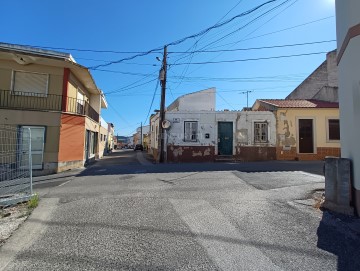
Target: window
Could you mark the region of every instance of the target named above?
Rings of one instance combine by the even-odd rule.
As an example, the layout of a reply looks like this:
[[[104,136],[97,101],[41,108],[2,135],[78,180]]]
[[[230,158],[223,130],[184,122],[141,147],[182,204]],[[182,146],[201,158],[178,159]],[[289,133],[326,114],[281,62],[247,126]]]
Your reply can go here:
[[[339,119],[328,119],[328,139],[331,140],[340,140],[340,128]]]
[[[268,141],[268,124],[265,122],[255,122],[254,125],[254,142],[257,143],[267,143]]]
[[[198,122],[194,121],[185,121],[184,124],[184,137],[185,135],[184,141],[187,142],[196,142],[197,140],[197,136]]]
[[[17,95],[36,96],[46,96],[48,92],[48,82],[49,74],[44,74],[27,72],[17,71],[13,71],[13,75],[12,88],[13,93]]]

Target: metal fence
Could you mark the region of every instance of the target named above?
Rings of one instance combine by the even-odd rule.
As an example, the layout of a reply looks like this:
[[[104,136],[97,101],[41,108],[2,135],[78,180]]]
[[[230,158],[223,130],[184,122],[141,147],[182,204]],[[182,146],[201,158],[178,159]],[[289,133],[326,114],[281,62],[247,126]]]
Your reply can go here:
[[[0,205],[7,205],[27,200],[32,194],[32,164],[31,141],[31,132],[30,128],[21,128],[0,124]]]
[[[57,112],[66,112],[73,113],[81,115],[85,115],[98,122],[99,122],[99,114],[87,101],[74,98],[68,97],[62,95],[48,94],[44,94],[25,92],[15,92],[7,90],[0,90],[0,108],[8,108],[22,110],[54,111]]]

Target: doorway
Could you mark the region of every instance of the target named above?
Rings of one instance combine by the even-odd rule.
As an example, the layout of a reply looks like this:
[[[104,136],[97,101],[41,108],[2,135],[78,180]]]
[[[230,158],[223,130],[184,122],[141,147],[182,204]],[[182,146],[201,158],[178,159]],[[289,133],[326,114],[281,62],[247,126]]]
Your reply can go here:
[[[24,131],[30,128],[31,134],[31,141],[32,165],[32,169],[43,169],[44,144],[45,140],[45,127],[27,126],[23,126],[21,127],[23,131],[21,134],[21,138],[22,142],[27,141],[28,133]]]
[[[231,122],[218,122],[218,155],[232,155],[233,153],[233,123]]]
[[[313,123],[313,119],[300,119],[298,120],[299,126],[299,153],[314,153],[314,134]]]

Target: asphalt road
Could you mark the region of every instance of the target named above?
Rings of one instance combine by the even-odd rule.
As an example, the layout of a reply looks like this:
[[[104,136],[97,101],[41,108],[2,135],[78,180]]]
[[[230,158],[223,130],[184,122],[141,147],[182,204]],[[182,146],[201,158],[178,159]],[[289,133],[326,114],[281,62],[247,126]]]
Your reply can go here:
[[[154,165],[144,153],[131,151],[119,151],[80,172],[60,175],[39,179],[35,189],[41,196],[40,205],[22,226],[0,250],[0,270],[360,270],[359,240],[357,236],[338,231],[336,224],[330,223],[334,217],[313,208],[309,199],[313,192],[324,188],[321,163],[271,162],[233,164],[223,163]]]

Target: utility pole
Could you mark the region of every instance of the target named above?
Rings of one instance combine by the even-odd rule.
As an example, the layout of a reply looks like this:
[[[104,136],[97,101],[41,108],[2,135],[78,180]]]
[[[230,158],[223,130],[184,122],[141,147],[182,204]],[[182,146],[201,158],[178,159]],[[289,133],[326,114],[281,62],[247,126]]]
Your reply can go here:
[[[165,143],[164,130],[162,124],[165,119],[165,106],[166,88],[167,68],[167,46],[164,46],[164,51],[163,56],[162,67],[160,73],[160,80],[162,89],[161,90],[161,97],[160,110],[159,131],[160,138],[159,151],[160,152],[159,161],[160,163],[164,163],[164,141]]]
[[[248,110],[249,106],[248,108],[248,94],[254,91],[250,91],[249,90],[241,92],[241,94],[246,94],[247,98],[247,105],[246,109]]]
[[[141,123],[141,127],[140,134],[141,132],[140,139],[140,144],[143,145],[143,134],[142,129],[143,131],[142,126],[142,121]]]

